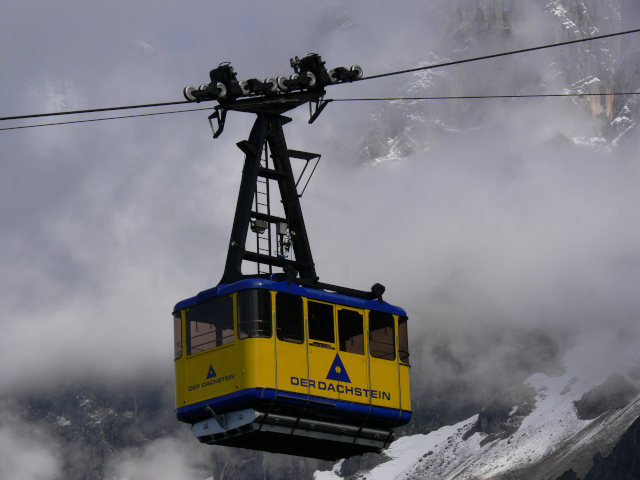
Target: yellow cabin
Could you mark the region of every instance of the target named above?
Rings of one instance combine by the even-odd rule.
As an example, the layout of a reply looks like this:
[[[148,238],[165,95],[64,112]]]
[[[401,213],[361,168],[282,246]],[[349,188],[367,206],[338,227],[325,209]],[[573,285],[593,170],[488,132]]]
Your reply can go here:
[[[202,442],[333,460],[380,449],[388,445],[393,439],[393,428],[407,423],[411,417],[407,316],[402,309],[377,300],[367,300],[278,281],[247,279],[228,285],[221,285],[177,304],[174,311],[175,333],[176,408],[178,420],[192,424],[193,434]]]

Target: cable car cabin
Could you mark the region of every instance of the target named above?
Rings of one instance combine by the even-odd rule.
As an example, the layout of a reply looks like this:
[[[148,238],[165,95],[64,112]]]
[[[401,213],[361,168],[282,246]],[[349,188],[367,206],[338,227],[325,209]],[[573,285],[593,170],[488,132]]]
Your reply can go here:
[[[333,460],[369,452],[378,452],[393,441],[393,428],[407,423],[411,419],[407,319],[403,309],[375,300],[366,300],[286,282],[251,278],[205,290],[196,296],[180,302],[175,307],[175,358],[177,419],[192,424],[193,434],[203,443],[222,445]]]
[[[222,133],[228,110],[258,115],[247,140],[237,143],[245,158],[224,272],[218,286],[175,305],[176,397],[178,419],[190,424],[199,442],[333,460],[369,452],[377,452],[393,441],[393,429],[410,421],[409,362],[406,313],[382,301],[383,286],[375,283],[369,293],[319,282],[299,201],[306,187],[298,189],[310,164],[307,184],[321,156],[288,148],[282,127],[292,120],[282,114],[309,103],[312,124],[327,104],[324,87],[337,82],[350,82],[362,76],[361,67],[326,69],[319,54],[290,60],[295,73],[290,78],[238,81],[229,63],[210,71],[211,84],[184,89],[185,96],[189,101],[217,100],[219,104],[209,119],[214,138]],[[257,264],[256,274],[243,273],[243,261]],[[291,159],[302,162],[299,177],[295,179]],[[279,191],[280,201],[270,201]]]

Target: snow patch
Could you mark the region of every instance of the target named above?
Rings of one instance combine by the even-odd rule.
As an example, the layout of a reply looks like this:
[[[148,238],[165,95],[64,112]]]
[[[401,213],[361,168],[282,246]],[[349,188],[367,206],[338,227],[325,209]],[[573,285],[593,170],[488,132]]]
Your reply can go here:
[[[62,427],[71,425],[71,421],[67,420],[64,416],[60,416],[62,417],[59,417],[56,423],[57,423],[57,425]]]

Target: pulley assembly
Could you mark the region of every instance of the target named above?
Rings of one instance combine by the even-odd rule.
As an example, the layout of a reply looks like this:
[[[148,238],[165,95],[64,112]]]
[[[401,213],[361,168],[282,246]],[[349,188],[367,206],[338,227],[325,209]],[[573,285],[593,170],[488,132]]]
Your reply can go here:
[[[331,84],[349,82],[362,78],[364,72],[360,66],[354,65],[349,68],[343,67],[338,67],[328,70],[320,55],[312,53],[301,59],[295,57],[289,61],[295,72],[288,77],[284,76],[268,77],[264,81],[254,78],[242,81],[238,81],[235,71],[229,62],[222,63],[216,68],[210,71],[210,84],[204,84],[199,87],[187,86],[183,92],[185,97],[188,101],[197,102],[211,100],[233,100],[243,97],[274,95],[280,93],[319,89]]]

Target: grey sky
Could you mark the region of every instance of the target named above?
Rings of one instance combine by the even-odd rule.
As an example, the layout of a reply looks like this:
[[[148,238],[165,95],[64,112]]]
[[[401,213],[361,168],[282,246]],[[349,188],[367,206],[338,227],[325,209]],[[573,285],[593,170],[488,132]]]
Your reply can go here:
[[[305,112],[296,112],[286,134],[290,147],[322,153],[322,164],[302,201],[318,271],[324,281],[365,289],[377,281],[388,286],[387,300],[405,306],[412,318],[414,358],[427,357],[434,339],[464,337],[452,346],[463,352],[477,332],[510,327],[548,332],[573,332],[614,324],[624,330],[636,320],[640,309],[634,288],[639,278],[638,162],[623,151],[611,153],[563,143],[560,139],[595,136],[591,118],[580,107],[552,100],[483,104],[481,128],[449,134],[448,140],[416,153],[400,163],[368,168],[356,167],[363,140],[395,105],[331,104],[313,127],[306,124]],[[0,302],[3,307],[0,392],[76,375],[104,378],[164,375],[172,370],[170,313],[175,302],[216,284],[221,276],[243,159],[235,143],[247,137],[253,119],[246,115],[230,115],[224,136],[213,142],[204,112],[0,132],[0,249]],[[4,1],[0,6],[0,85],[0,114],[7,115],[180,100],[183,86],[207,83],[209,69],[230,60],[242,79],[290,73],[289,57],[317,51],[331,66],[361,64],[367,75],[413,66],[431,55],[452,55],[442,44],[436,7],[441,2],[337,2],[157,2],[31,2]],[[514,61],[518,67],[508,71],[491,64],[471,70],[459,68],[447,75],[466,75],[467,95],[497,87],[494,78],[549,65],[550,56]],[[334,88],[334,97],[396,95],[409,77]],[[480,372],[505,364],[500,348],[478,348],[471,358]],[[546,42],[532,19],[516,47]],[[495,53],[495,43],[476,42],[473,54]],[[394,128],[402,129],[407,119],[401,115]]]

